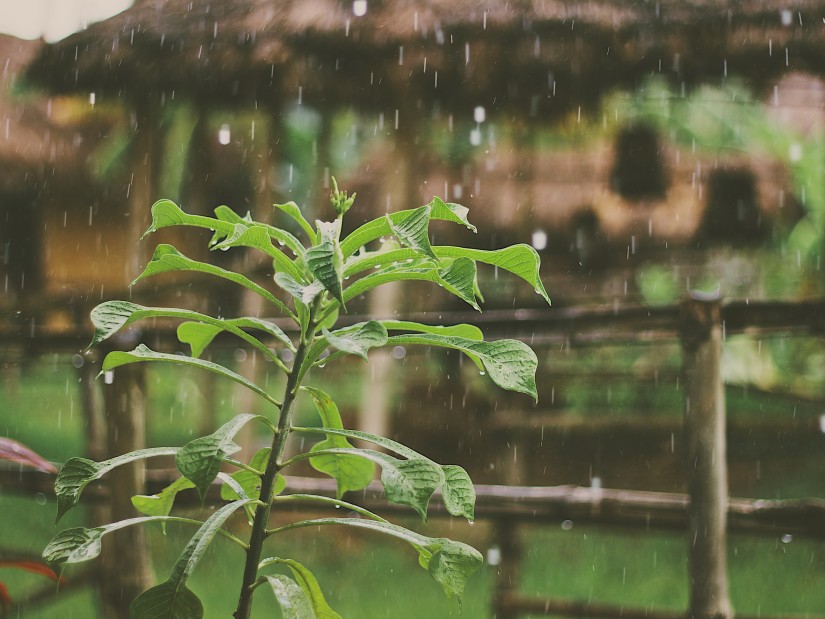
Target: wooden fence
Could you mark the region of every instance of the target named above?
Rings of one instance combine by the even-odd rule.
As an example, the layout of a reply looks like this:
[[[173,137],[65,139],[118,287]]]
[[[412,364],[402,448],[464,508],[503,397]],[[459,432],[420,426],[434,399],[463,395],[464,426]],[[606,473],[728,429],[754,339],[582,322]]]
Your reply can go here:
[[[686,456],[687,495],[570,487],[531,488],[508,486],[477,486],[479,518],[493,519],[501,555],[493,607],[497,619],[513,619],[528,614],[586,617],[725,618],[734,615],[729,602],[726,560],[726,537],[728,530],[771,535],[790,534],[825,538],[825,501],[816,499],[787,501],[732,499],[728,497],[725,433],[725,401],[719,361],[726,334],[806,331],[817,335],[825,331],[825,301],[722,303],[719,299],[694,295],[677,305],[659,308],[625,307],[522,310],[466,315],[462,313],[410,316],[404,318],[433,322],[475,322],[490,336],[517,337],[538,346],[559,341],[582,345],[621,341],[643,341],[678,338],[681,343]],[[686,613],[660,612],[565,600],[531,598],[518,593],[518,571],[521,555],[516,528],[519,523],[557,522],[570,519],[604,525],[684,530],[688,546],[690,582],[690,604]],[[87,335],[78,331],[51,335],[32,321],[0,332],[0,343],[24,356],[60,350],[76,352],[87,341]],[[48,482],[40,474],[2,473],[0,486],[25,492],[43,491]],[[313,490],[330,493],[333,487],[324,480],[294,479],[290,486],[294,492]],[[173,330],[160,327],[143,336],[160,348],[173,346]],[[393,509],[380,498],[379,488],[372,486],[356,498],[368,506],[380,501],[382,510]],[[149,480],[150,488],[172,481],[168,478]],[[364,317],[348,317],[353,323]]]

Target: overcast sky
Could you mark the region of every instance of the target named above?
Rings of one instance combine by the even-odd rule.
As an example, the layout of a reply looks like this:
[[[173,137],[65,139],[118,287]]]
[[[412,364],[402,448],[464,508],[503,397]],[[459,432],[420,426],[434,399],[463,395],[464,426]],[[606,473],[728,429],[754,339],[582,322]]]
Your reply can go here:
[[[26,39],[43,37],[49,42],[59,40],[92,22],[99,21],[120,12],[132,4],[132,0],[0,0],[0,32]]]

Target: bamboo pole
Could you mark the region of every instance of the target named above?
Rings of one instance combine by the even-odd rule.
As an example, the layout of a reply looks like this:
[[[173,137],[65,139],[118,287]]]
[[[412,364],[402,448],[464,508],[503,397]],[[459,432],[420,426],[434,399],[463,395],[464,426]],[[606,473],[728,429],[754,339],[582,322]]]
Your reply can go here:
[[[690,593],[689,617],[696,619],[720,619],[733,617],[728,588],[726,536],[728,501],[725,424],[725,405],[721,371],[722,334],[720,304],[719,298],[693,294],[682,303],[681,334],[685,391],[685,432],[690,502],[688,508],[688,525]]]

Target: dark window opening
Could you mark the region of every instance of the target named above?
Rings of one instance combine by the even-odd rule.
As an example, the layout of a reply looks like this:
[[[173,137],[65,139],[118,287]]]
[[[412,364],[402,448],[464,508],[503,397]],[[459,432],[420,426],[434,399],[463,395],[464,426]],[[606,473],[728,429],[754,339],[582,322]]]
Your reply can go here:
[[[663,199],[667,193],[668,180],[658,134],[652,127],[644,124],[636,124],[625,128],[618,135],[615,146],[615,159],[610,178],[611,189],[627,200]]]
[[[707,202],[700,229],[700,237],[707,240],[740,241],[745,242],[762,239],[767,229],[759,207],[755,176],[750,170],[742,168],[714,170],[709,174],[707,185]]]

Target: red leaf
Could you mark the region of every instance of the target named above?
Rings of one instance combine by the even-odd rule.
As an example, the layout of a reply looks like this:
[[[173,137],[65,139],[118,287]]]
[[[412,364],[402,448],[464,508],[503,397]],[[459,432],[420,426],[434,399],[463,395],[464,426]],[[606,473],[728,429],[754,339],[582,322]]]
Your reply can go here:
[[[19,560],[17,561],[0,561],[0,567],[11,567],[27,571],[44,576],[56,581],[58,577],[53,570],[41,562],[29,560]]]
[[[55,466],[24,445],[18,442],[8,438],[0,437],[0,460],[6,460],[22,464],[43,472],[56,474],[58,472]]]
[[[13,601],[4,583],[0,581],[0,609],[5,613],[13,602]]]

